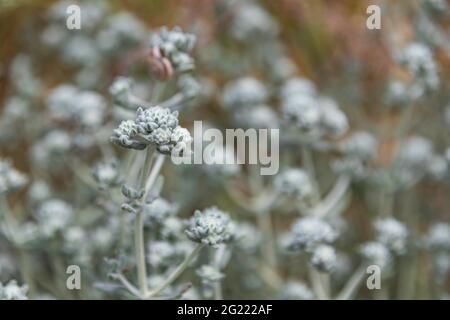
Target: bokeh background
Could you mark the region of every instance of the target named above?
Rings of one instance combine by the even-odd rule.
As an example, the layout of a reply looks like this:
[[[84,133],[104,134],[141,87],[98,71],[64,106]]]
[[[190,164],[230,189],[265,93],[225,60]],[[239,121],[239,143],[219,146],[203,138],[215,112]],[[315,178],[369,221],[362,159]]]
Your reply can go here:
[[[219,128],[234,127],[233,119],[223,107],[222,92],[226,84],[241,77],[251,76],[267,82],[272,81],[271,88],[275,88],[282,80],[270,79],[270,74],[280,62],[279,57],[288,57],[294,71],[291,73],[312,80],[322,94],[333,97],[348,117],[350,130],[347,134],[331,141],[338,144],[356,130],[368,131],[377,138],[378,144],[373,166],[377,168],[389,168],[394,161],[396,148],[403,141],[395,134],[403,119],[403,108],[393,107],[386,102],[386,87],[392,78],[409,80],[411,76],[395,59],[395,51],[412,42],[423,42],[430,46],[439,71],[440,87],[425,98],[412,103],[405,136],[420,135],[432,140],[435,153],[443,156],[450,145],[450,119],[447,109],[450,105],[450,18],[450,13],[432,9],[432,5],[441,1],[400,0],[396,1],[324,0],[298,0],[254,1],[272,18],[275,45],[271,47],[263,36],[250,39],[237,39],[233,35],[233,21],[239,1],[188,0],[184,1],[162,0],[138,1],[107,1],[112,13],[125,10],[137,17],[148,29],[155,30],[161,26],[177,26],[197,36],[197,43],[192,54],[196,63],[195,74],[202,82],[200,97],[181,118],[181,122],[189,128],[194,120],[204,120]],[[33,108],[43,111],[47,95],[55,85],[71,80],[79,71],[79,67],[66,63],[55,53],[44,49],[40,34],[48,24],[48,9],[56,2],[50,1],[0,0],[0,113],[15,89],[11,68],[14,60],[20,52],[32,56],[32,67],[43,88],[33,100]],[[434,222],[449,222],[450,198],[450,177],[447,173],[438,179],[424,179],[410,188],[396,191],[393,197],[393,210],[395,217],[405,223],[418,240],[423,239]],[[436,272],[431,252],[422,251],[400,258],[394,275],[389,278],[388,292],[382,298],[447,298],[450,285],[448,273],[436,283]],[[179,182],[177,169],[164,168],[166,177],[164,192],[181,202],[181,215],[188,218],[195,209],[213,205],[226,209],[234,217],[240,216],[239,209],[224,193],[218,181],[207,182],[204,174],[185,175],[191,183],[185,185]],[[380,187],[355,181],[351,188],[351,198],[342,216],[349,222],[347,238],[341,250],[348,253],[350,270],[357,265],[356,244],[373,239],[372,221],[377,217],[377,204],[380,200]],[[0,138],[0,157],[13,159],[14,167],[26,174],[34,170],[29,159],[35,140],[27,135],[23,125],[15,126],[15,139]],[[275,294],[269,289],[247,295],[238,289],[240,267],[230,262],[228,279],[224,284],[224,296],[235,298],[272,298]],[[107,61],[96,90],[108,98],[108,89],[115,77],[124,74],[124,61],[130,56],[121,53]],[[320,184],[324,190],[330,189],[336,176],[330,165],[337,153],[318,153],[314,156]],[[73,187],[73,173],[65,172],[49,176],[52,188],[61,192],[71,201],[75,201],[79,187]],[[278,272],[281,279],[302,279],[306,272],[297,270],[301,262],[289,257]],[[369,30],[366,26],[366,10],[371,3],[382,7],[381,30]],[[275,233],[278,237],[288,229],[296,217],[275,211],[272,216]],[[282,166],[303,163],[298,155],[291,149],[282,154]],[[248,167],[232,184],[246,196]],[[21,207],[29,191],[26,187],[22,192],[11,195],[8,200],[11,205]],[[358,298],[373,298],[373,294],[364,288],[359,291]],[[275,112],[281,113],[275,94],[269,100]],[[98,150],[85,159],[89,166],[98,155]],[[23,118],[24,123],[43,120],[34,116]],[[45,259],[42,255],[31,253],[31,259]],[[269,54],[258,58],[258,52],[274,50]],[[254,222],[254,217],[243,214],[245,221]],[[448,267],[450,263],[448,254],[442,263]],[[345,280],[336,280],[336,288],[341,287]],[[50,121],[45,124],[49,130],[55,125]],[[123,150],[114,150],[117,156],[123,156]],[[15,257],[14,249],[4,249]],[[98,198],[88,200],[95,205]],[[46,284],[37,284],[42,290]],[[135,74],[146,74],[138,70]]]

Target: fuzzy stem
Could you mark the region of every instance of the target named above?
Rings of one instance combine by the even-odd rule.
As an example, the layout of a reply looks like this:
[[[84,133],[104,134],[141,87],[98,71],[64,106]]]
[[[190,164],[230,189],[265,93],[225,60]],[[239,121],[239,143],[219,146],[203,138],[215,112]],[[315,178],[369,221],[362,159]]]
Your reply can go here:
[[[136,259],[138,274],[138,278],[139,288],[141,296],[145,296],[147,292],[147,278],[145,258],[144,243],[143,220],[143,215],[142,211],[139,211],[135,219],[135,239]]]
[[[314,199],[313,197],[314,204],[317,204],[320,200],[320,191],[318,183],[316,176],[314,162],[311,150],[309,146],[302,145],[301,149],[302,151],[302,156],[303,164],[307,171],[310,179],[313,185],[315,191],[314,194]]]
[[[277,270],[277,264],[278,266],[276,251],[275,237],[274,237],[272,221],[271,217],[270,210],[264,210],[264,211],[256,213],[259,226],[260,230],[267,236],[263,244],[263,248],[264,255],[267,259],[269,266],[275,270]]]
[[[321,300],[325,300],[329,299],[329,296],[326,287],[323,282],[320,273],[311,266],[308,267],[309,275],[312,285],[315,294],[317,298]]]
[[[197,256],[201,250],[205,245],[203,244],[198,244],[189,255],[186,256],[184,260],[169,276],[165,281],[154,290],[145,296],[146,299],[151,298],[158,295],[173,283],[184,271],[189,265],[193,258]]]
[[[139,289],[141,297],[147,295],[147,276],[145,256],[144,232],[143,219],[143,215],[142,210],[139,210],[136,215],[135,219],[134,234],[135,247],[136,255],[136,261],[138,277]],[[142,188],[146,185],[147,175],[150,169],[153,156],[154,153],[152,149],[148,148],[147,151],[146,156],[141,174],[140,183],[140,188]]]
[[[342,290],[335,299],[340,300],[347,300],[352,299],[355,294],[356,294],[359,287],[363,279],[365,274],[365,270],[364,266],[360,266],[357,270],[348,281]]]
[[[140,298],[141,298],[139,290],[132,284],[126,278],[123,274],[119,273],[118,274],[114,274],[112,275],[115,279],[119,280],[126,289],[132,294]]]

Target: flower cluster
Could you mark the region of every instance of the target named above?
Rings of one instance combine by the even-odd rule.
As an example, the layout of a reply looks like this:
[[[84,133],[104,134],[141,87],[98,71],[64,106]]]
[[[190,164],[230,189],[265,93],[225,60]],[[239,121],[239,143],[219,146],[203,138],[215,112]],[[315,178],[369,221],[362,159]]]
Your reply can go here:
[[[408,230],[402,223],[397,220],[393,218],[388,218],[384,219],[381,219],[375,222],[375,226],[376,236],[378,241],[383,244],[387,247],[394,253],[399,255],[405,253],[407,248]]]
[[[425,45],[421,43],[411,43],[404,48],[398,55],[398,59],[400,64],[404,65],[414,78],[426,88],[429,89],[435,89],[439,84],[439,79],[437,73],[437,67],[434,61],[432,53],[430,49]]]
[[[56,199],[50,199],[41,204],[36,213],[36,217],[40,226],[40,230],[42,231],[45,236],[51,237],[56,233],[62,231],[70,222],[73,217],[73,209],[71,205],[62,200]]]
[[[278,193],[282,195],[290,196],[302,201],[306,201],[313,196],[314,190],[312,183],[308,175],[304,170],[296,168],[290,168],[277,175],[274,181],[274,186]]]
[[[305,250],[311,252],[317,247],[322,244],[328,244],[334,242],[338,236],[337,231],[327,222],[322,219],[315,217],[306,217],[299,219],[293,224],[290,235],[290,243],[289,247],[294,250]]]
[[[4,286],[1,282],[0,285],[0,300],[28,300],[27,293],[28,289],[27,285],[19,286],[15,280],[12,280],[5,285]]]
[[[348,121],[346,116],[339,108],[336,102],[332,99],[327,97],[319,96],[316,91],[314,84],[308,80],[301,78],[292,78],[287,81],[280,90],[281,103],[283,116],[288,125],[300,130],[302,132],[314,136],[330,135],[334,137],[342,135],[348,130]]]
[[[217,247],[222,243],[229,242],[233,237],[233,226],[228,214],[223,212],[215,207],[211,207],[201,211],[197,210],[192,218],[190,219],[188,228],[186,230],[187,235],[190,240],[208,245],[213,247]]]
[[[184,33],[179,27],[175,27],[171,30],[162,27],[159,32],[153,35],[150,40],[150,46],[154,49],[158,49],[162,56],[168,59],[171,65],[165,65],[166,68],[173,68],[180,72],[191,71],[194,67],[194,62],[189,53],[193,48],[195,44],[196,38],[193,34]]]
[[[145,149],[148,145],[152,145],[161,153],[166,155],[171,154],[183,155],[186,151],[192,139],[188,130],[178,125],[178,112],[172,112],[168,109],[157,106],[147,109],[139,108],[136,113],[136,119],[123,121],[116,130],[115,128],[111,141],[125,148],[135,149],[140,150]]]
[[[63,84],[54,88],[49,95],[47,101],[47,105],[51,113],[55,118],[55,119],[67,121],[77,121],[84,127],[92,129],[97,129],[104,121],[106,106],[106,101],[99,93],[87,90],[80,90],[75,86],[67,84]]]
[[[23,187],[28,181],[27,177],[25,175],[14,169],[9,161],[0,159],[0,195],[17,190]]]

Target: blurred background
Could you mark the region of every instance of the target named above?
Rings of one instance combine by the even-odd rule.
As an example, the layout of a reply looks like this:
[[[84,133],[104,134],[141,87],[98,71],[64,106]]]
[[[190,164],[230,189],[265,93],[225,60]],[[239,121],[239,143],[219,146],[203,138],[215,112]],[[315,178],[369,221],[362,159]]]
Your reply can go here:
[[[440,237],[449,240],[450,176],[448,172],[450,138],[450,5],[449,1],[427,0],[369,1],[347,0],[212,1],[208,0],[82,1],[102,7],[100,17],[93,12],[83,29],[59,31],[57,26],[64,23],[54,1],[0,0],[0,109],[1,117],[0,158],[11,159],[12,166],[29,177],[27,186],[7,198],[22,222],[29,221],[40,202],[29,196],[35,183],[44,179],[54,194],[59,194],[78,211],[110,210],[102,202],[102,193],[89,192],[76,177],[89,175],[96,162],[106,154],[124,160],[126,151],[111,146],[107,141],[119,119],[108,90],[116,76],[127,76],[138,80],[137,94],[147,99],[154,78],[138,57],[141,44],[139,30],[146,30],[142,38],[146,44],[150,35],[162,26],[180,26],[182,30],[196,35],[197,41],[191,54],[195,61],[194,75],[200,85],[198,95],[180,111],[180,123],[191,130],[194,119],[218,128],[251,127],[250,121],[243,124],[240,120],[257,115],[234,116],[233,110],[224,103],[227,85],[243,77],[257,78],[267,89],[267,103],[277,119],[261,127],[281,127],[281,168],[305,166],[295,137],[305,135],[286,130],[283,123],[284,110],[279,91],[290,78],[300,77],[312,82],[321,96],[331,97],[348,119],[348,130],[338,136],[322,138],[313,148],[316,176],[324,199],[341,173],[334,163],[346,157],[346,144],[355,132],[368,132],[376,141],[372,157],[364,165],[364,177],[352,177],[340,215],[343,236],[338,245],[341,263],[332,276],[332,292],[338,293],[358,267],[360,245],[374,238],[373,221],[385,214],[402,222],[409,229],[408,253],[395,258],[395,266],[383,280],[384,292],[375,294],[362,286],[355,298],[426,299],[448,298],[450,261],[449,244],[445,243],[436,255],[428,246],[432,225],[446,223]],[[282,237],[297,218],[295,201],[288,200],[271,211],[271,241],[264,233],[262,243],[269,243],[281,263],[275,268],[264,269],[259,276],[250,275],[261,257],[261,252],[241,265],[234,260],[244,253],[234,253],[226,269],[223,290],[224,298],[300,298],[298,282],[307,282],[304,257],[283,256]],[[232,177],[223,177],[221,173],[165,166],[163,195],[179,205],[180,217],[189,218],[194,210],[214,205],[229,212],[233,219],[253,224],[263,234],[257,216],[233,201],[233,197],[249,203],[254,195],[251,189],[252,169],[246,166]],[[54,88],[63,83],[71,83],[84,90],[94,90],[103,96],[106,110],[102,126],[83,132],[47,113],[48,98]],[[50,277],[63,266],[51,263],[43,246],[26,245],[17,250],[3,238],[0,247],[11,264],[0,262],[0,280],[36,278],[25,270],[18,271],[19,260],[26,259],[25,265],[39,265],[37,272]],[[409,62],[400,62],[403,51],[410,43],[421,43],[430,49],[440,84],[423,89],[413,98],[391,83],[406,83],[412,87],[420,73],[412,74]],[[44,155],[36,156],[36,146],[52,129],[60,129],[77,139],[64,153],[63,164],[47,157],[56,146],[40,146]],[[409,138],[421,136],[427,142],[412,147],[408,156],[420,159],[400,178],[395,176],[402,146]],[[101,29],[114,24],[107,19],[120,12],[128,12],[133,18],[125,18],[110,28],[126,41],[117,48],[101,46],[108,38],[97,37]],[[117,250],[109,248],[88,263],[95,266],[90,277],[106,287],[102,264],[103,256],[114,256]],[[366,27],[367,7],[376,3],[381,9],[381,30],[370,30]],[[35,294],[49,291],[53,297],[60,297],[58,288],[46,288],[54,280],[46,279],[31,286]],[[83,139],[94,132],[108,147],[87,147],[90,142]],[[67,298],[94,298],[117,297],[115,293],[79,296]],[[11,106],[11,97],[26,97],[27,108],[20,104]],[[171,83],[159,98],[169,98],[176,85]],[[262,185],[273,185],[272,177],[264,177]],[[349,166],[345,169],[355,172],[360,169]],[[372,142],[362,141],[363,148]],[[61,258],[71,260],[65,252]],[[56,243],[56,256],[60,249]]]

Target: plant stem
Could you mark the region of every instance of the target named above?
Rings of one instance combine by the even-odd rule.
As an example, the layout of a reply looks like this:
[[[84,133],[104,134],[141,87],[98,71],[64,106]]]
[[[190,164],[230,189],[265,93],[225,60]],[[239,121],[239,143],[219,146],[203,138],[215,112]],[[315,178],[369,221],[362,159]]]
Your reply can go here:
[[[164,164],[165,156],[161,154],[158,154],[156,158],[155,163],[146,182],[144,186],[144,192],[143,201],[146,201],[148,194],[151,190],[158,176],[163,164]]]
[[[309,275],[312,285],[315,294],[317,298],[321,300],[325,300],[329,299],[329,296],[325,287],[322,281],[320,273],[311,266],[308,267]]]
[[[320,191],[318,183],[316,176],[314,162],[311,150],[309,146],[304,145],[303,144],[301,148],[302,152],[302,156],[303,164],[307,171],[310,179],[313,185],[315,191],[313,201],[314,201],[314,205],[318,203],[320,200]]]
[[[356,294],[359,287],[363,279],[365,274],[365,270],[364,266],[360,266],[357,270],[351,277],[336,298],[338,300],[347,300],[352,299],[355,294]]]
[[[142,210],[139,210],[136,215],[135,219],[134,234],[135,247],[136,255],[136,261],[138,277],[139,289],[141,297],[147,295],[147,277],[145,255],[144,233],[143,218],[143,214]],[[141,172],[140,185],[140,189],[146,185],[147,175],[150,168],[153,157],[154,151],[148,147],[145,160],[143,168]]]
[[[169,276],[165,281],[154,290],[145,296],[146,299],[151,298],[156,296],[159,294],[172,284],[184,271],[189,265],[189,264],[195,256],[196,257],[201,250],[205,245],[203,244],[198,244],[189,255],[186,256],[184,260]]]
[[[266,238],[262,246],[264,256],[266,257],[268,262],[269,266],[275,270],[277,270],[277,258],[275,245],[275,238],[273,232],[273,228],[270,210],[265,210],[261,212],[256,212],[258,224],[260,229],[266,237]]]
[[[145,257],[143,223],[143,215],[142,211],[139,211],[136,216],[135,221],[135,241],[136,255],[136,259],[138,274],[138,278],[139,288],[141,296],[145,296],[147,293],[147,278]]]
[[[222,287],[221,281],[217,281],[219,282],[214,283],[214,299],[217,300],[223,300]]]
[[[132,284],[126,278],[123,274],[119,273],[118,274],[114,274],[113,277],[120,281],[129,292],[136,296],[140,298],[141,297],[140,294],[139,290]]]

